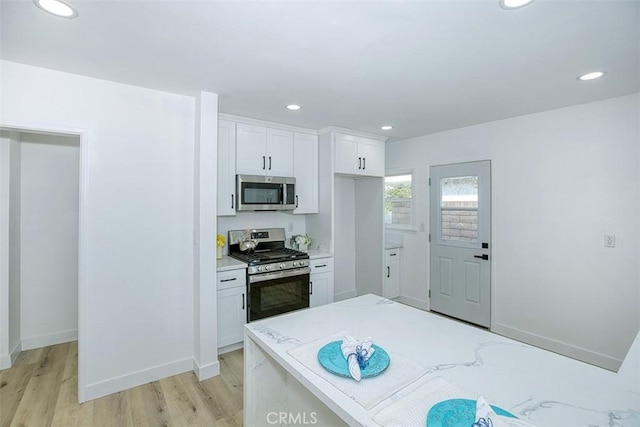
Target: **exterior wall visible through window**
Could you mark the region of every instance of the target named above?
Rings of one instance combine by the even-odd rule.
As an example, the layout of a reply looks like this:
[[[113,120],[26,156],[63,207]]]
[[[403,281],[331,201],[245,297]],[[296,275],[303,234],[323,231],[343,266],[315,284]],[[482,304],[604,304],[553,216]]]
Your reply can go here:
[[[412,173],[406,173],[389,175],[385,177],[385,201],[384,205],[385,211],[385,224],[387,228],[413,229],[413,202]]]

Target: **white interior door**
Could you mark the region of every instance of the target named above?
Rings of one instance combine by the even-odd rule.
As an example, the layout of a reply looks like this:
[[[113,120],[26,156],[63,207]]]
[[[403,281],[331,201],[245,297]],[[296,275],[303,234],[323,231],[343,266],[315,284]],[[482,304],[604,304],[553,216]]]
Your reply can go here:
[[[431,310],[486,327],[490,327],[491,306],[490,301],[490,279],[491,275],[489,258],[491,246],[490,216],[491,212],[490,199],[490,161],[472,162],[430,167],[430,302]]]

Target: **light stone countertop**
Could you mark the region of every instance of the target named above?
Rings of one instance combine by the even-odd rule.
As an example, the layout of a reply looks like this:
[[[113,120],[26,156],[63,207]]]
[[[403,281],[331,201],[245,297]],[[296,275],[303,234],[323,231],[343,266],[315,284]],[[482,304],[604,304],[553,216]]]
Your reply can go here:
[[[283,368],[348,424],[374,426],[373,417],[382,409],[404,398],[411,389],[439,376],[485,397],[489,403],[502,407],[520,418],[541,426],[640,426],[640,343],[637,338],[620,370],[616,373],[491,333],[491,332],[370,294],[356,298],[250,323],[245,326],[247,336],[267,353]],[[415,382],[367,410],[295,359],[287,351],[296,347],[345,330],[357,337],[371,336],[376,344],[393,354],[400,354],[427,368],[427,373]],[[248,367],[258,375],[260,366]]]
[[[315,250],[310,250],[306,252],[309,254],[310,259],[317,259],[333,257],[333,253],[325,251]]]
[[[218,272],[234,270],[247,268],[247,264],[243,262],[225,255],[223,255],[222,259],[217,259],[217,264],[216,264]]]

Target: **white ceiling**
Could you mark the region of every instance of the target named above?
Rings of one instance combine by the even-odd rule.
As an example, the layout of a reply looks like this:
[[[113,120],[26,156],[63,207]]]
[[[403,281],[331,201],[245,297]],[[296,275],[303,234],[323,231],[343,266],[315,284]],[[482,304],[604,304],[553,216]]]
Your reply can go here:
[[[638,92],[640,76],[640,1],[537,0],[528,7],[510,11],[499,8],[497,0],[349,1],[123,1],[70,0],[80,14],[75,20],[58,19],[38,9],[31,0],[0,1],[2,59],[189,95],[202,91],[218,92],[221,112],[317,129],[332,125],[381,134],[400,139],[550,109]],[[576,81],[578,74],[601,69],[608,70],[605,78],[590,82]],[[292,113],[283,107],[289,103],[300,103],[304,109]],[[379,129],[385,123],[395,127],[386,133]]]

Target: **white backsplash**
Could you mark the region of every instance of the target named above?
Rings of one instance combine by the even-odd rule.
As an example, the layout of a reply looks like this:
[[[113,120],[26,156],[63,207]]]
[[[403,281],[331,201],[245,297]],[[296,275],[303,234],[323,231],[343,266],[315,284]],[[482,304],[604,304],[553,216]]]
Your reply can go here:
[[[228,239],[228,230],[235,230],[265,228],[284,228],[287,239],[286,244],[289,248],[289,238],[293,235],[302,234],[306,234],[306,222],[305,215],[296,215],[279,212],[237,212],[235,216],[223,217],[218,217],[217,224],[218,234],[221,234]],[[228,254],[228,243],[223,249],[224,254]],[[317,244],[312,240],[311,248],[316,248]]]

